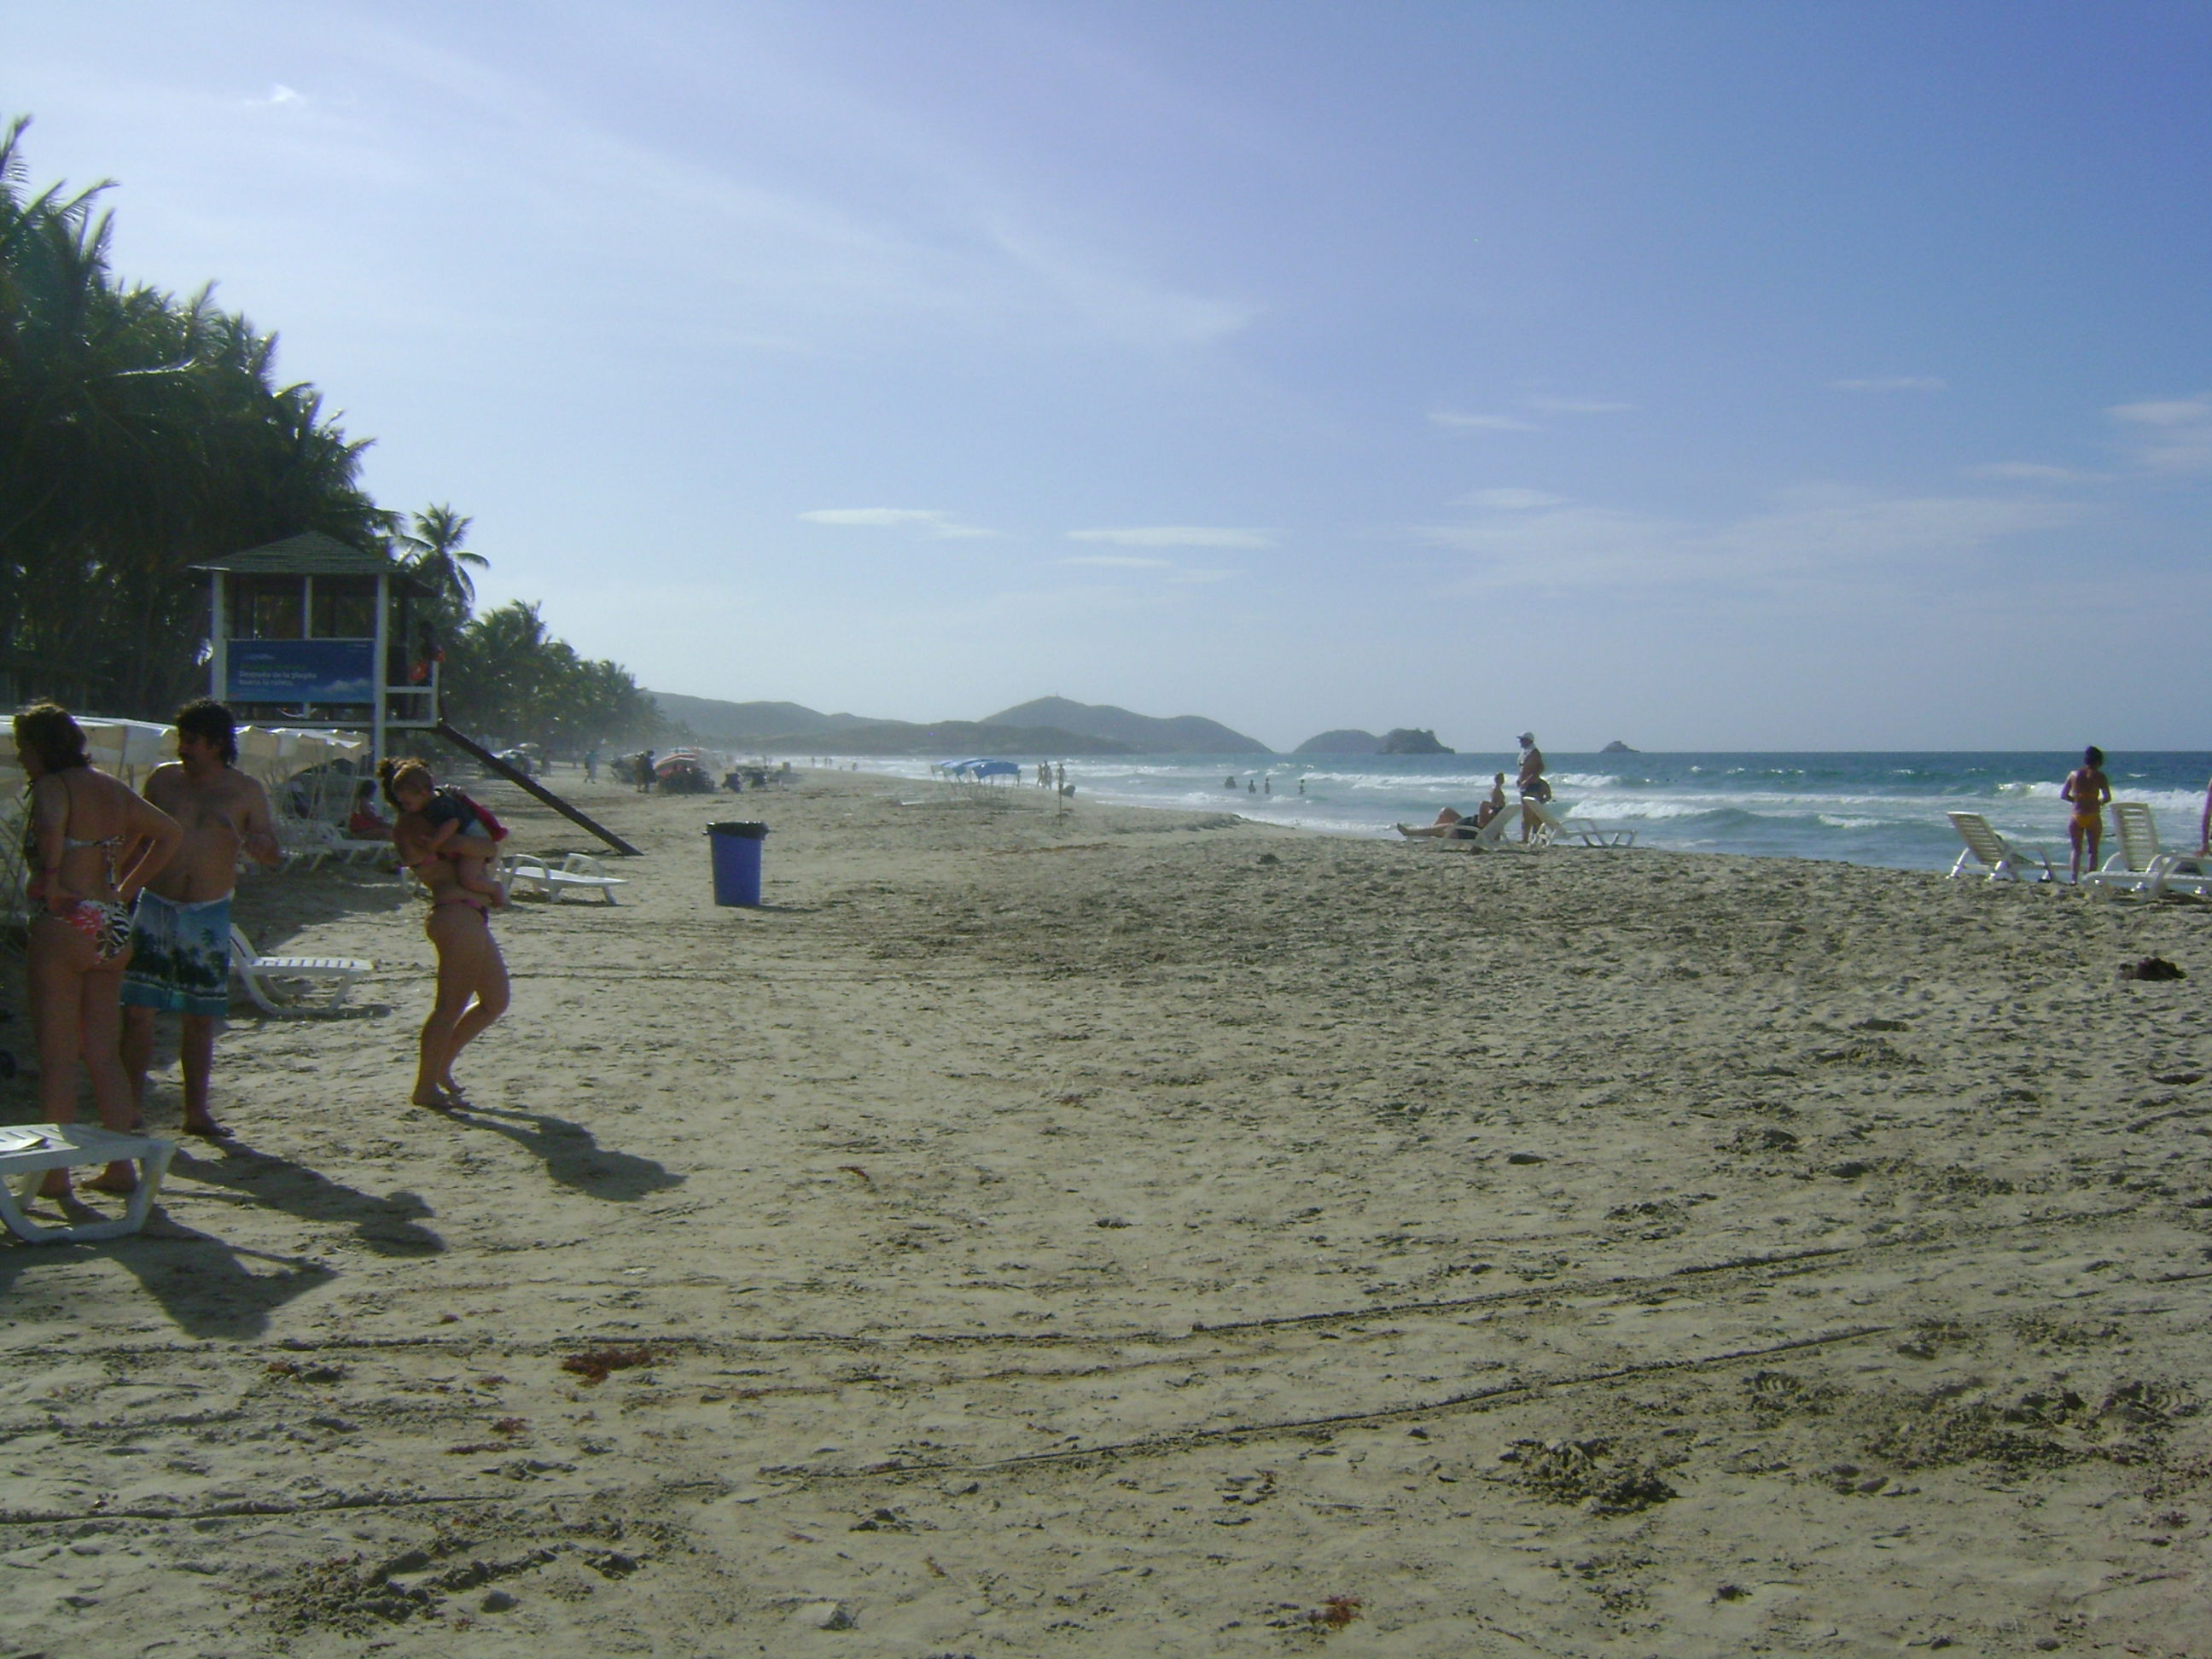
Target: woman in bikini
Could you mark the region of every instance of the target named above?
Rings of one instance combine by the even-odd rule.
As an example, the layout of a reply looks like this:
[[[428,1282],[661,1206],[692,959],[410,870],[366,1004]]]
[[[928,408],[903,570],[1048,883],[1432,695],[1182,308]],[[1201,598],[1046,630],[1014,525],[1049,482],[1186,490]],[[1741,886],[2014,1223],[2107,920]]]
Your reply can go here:
[[[495,858],[497,846],[489,837],[453,836],[439,843],[435,828],[424,815],[437,786],[429,769],[416,759],[386,761],[380,773],[386,797],[398,811],[392,833],[398,856],[422,881],[433,901],[425,927],[438,958],[435,1003],[420,1033],[418,1071],[411,1103],[441,1109],[467,1103],[451,1069],[459,1052],[503,1014],[510,1001],[507,969],[488,921],[486,898],[462,886],[454,860],[459,857]]]
[[[120,1054],[122,970],[129,960],[131,908],[139,890],[169,861],[183,838],[179,824],[121,783],[90,766],[83,733],[65,709],[43,702],[15,715],[12,729],[21,763],[33,782],[24,842],[32,914],[27,930],[27,972],[40,1070],[40,1105],[44,1121],[64,1125],[75,1120],[79,1061],[88,1074],[100,1120],[111,1131],[137,1129]],[[127,1193],[136,1183],[129,1162],[112,1164],[88,1184],[103,1190]],[[45,1197],[66,1197],[71,1189],[67,1170],[49,1171],[40,1189]]]
[[[2072,805],[2068,833],[2072,852],[2072,879],[2078,884],[2083,869],[2085,848],[2088,868],[2097,869],[2103,828],[2102,810],[2113,796],[2103,767],[2105,757],[2102,750],[2092,744],[2084,750],[2082,765],[2069,774],[2061,788],[2060,798]]]

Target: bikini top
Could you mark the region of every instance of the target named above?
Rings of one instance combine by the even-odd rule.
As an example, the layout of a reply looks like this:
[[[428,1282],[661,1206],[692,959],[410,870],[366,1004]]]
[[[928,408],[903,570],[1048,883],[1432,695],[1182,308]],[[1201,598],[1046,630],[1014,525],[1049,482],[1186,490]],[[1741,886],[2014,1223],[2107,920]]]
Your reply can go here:
[[[115,855],[126,838],[119,833],[107,837],[90,839],[73,837],[64,834],[63,844],[65,850],[106,848],[108,854],[107,861],[111,886],[115,878]],[[27,817],[22,832],[22,851],[26,864],[35,866],[39,857],[35,820]],[[62,778],[65,794],[70,794],[67,780],[68,775],[66,771],[57,775]]]

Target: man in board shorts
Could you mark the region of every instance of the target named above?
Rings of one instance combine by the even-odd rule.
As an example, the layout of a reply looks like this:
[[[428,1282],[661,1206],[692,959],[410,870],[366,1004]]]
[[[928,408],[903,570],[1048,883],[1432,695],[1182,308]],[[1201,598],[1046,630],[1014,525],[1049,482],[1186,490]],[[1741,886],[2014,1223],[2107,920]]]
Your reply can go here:
[[[1522,818],[1519,840],[1527,843],[1540,820],[1530,803],[1542,804],[1551,801],[1553,793],[1544,775],[1546,762],[1532,732],[1522,732],[1517,738],[1521,752],[1516,787],[1521,799]]]
[[[158,1010],[182,1014],[180,1060],[184,1085],[184,1133],[215,1139],[231,1133],[210,1111],[210,1085],[216,1026],[228,1011],[230,940],[230,903],[240,854],[271,866],[281,859],[265,793],[258,781],[234,768],[238,752],[233,714],[224,704],[204,698],[185,707],[177,716],[179,761],[156,768],[144,786],[143,795],[182,825],[185,839],[173,858],[140,895],[132,920],[133,956],[125,972],[123,1056],[135,1108],[143,1120],[146,1079],[154,1048],[154,1016]]]

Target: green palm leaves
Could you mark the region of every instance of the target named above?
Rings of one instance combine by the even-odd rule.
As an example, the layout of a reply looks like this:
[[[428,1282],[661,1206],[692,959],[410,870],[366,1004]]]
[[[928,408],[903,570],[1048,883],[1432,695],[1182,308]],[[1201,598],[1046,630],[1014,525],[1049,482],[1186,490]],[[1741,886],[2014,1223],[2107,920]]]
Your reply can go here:
[[[308,385],[277,386],[273,373],[274,338],[215,307],[206,289],[186,299],[118,281],[109,265],[112,218],[98,208],[106,184],[70,195],[61,185],[29,193],[17,119],[0,137],[0,649],[24,694],[52,694],[110,713],[161,714],[198,685],[207,628],[206,583],[191,563],[312,529],[362,547],[381,546],[393,526],[357,483],[362,443],[348,440]]]

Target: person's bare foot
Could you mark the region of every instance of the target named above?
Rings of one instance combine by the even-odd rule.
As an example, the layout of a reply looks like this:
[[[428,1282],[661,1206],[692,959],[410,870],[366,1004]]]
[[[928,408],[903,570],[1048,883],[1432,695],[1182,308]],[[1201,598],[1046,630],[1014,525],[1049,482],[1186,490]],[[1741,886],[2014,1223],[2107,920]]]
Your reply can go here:
[[[70,1177],[65,1170],[49,1170],[41,1181],[39,1189],[39,1196],[48,1199],[65,1199],[71,1196],[73,1189]]]
[[[465,1086],[449,1075],[441,1081],[440,1087],[450,1105],[457,1107],[468,1105],[468,1098]]]
[[[453,1103],[444,1091],[434,1086],[427,1088],[417,1088],[410,1097],[410,1103],[416,1106],[433,1109],[443,1110],[450,1109]]]
[[[181,1127],[181,1133],[211,1140],[221,1140],[233,1138],[234,1132],[229,1127],[209,1116],[196,1118],[188,1117]]]
[[[131,1165],[125,1162],[111,1163],[102,1173],[84,1183],[88,1188],[115,1195],[126,1195],[137,1192],[138,1182],[136,1173]]]

